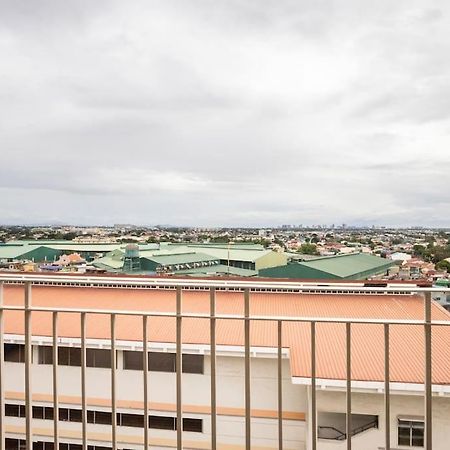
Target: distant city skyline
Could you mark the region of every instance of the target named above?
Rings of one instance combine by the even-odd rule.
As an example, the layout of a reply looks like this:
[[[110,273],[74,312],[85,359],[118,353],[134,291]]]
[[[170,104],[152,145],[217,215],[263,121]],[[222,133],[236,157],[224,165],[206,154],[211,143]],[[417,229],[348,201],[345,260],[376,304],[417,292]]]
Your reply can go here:
[[[398,226],[378,225],[344,224],[346,226],[329,224],[311,224],[269,225],[236,225],[232,226],[214,225],[209,226],[178,224],[145,224],[141,223],[129,224],[105,224],[93,223],[89,224],[73,223],[46,223],[0,223],[0,227],[50,228],[120,228],[153,228],[168,229],[172,228],[189,229],[209,229],[213,230],[222,229],[251,229],[255,230],[262,229],[277,229],[286,231],[296,229],[324,229],[328,230],[363,229],[374,229],[417,230],[450,230],[450,226],[448,227],[413,225]]]
[[[214,2],[137,0],[132,2],[75,0],[34,2],[0,0],[0,127],[0,224],[75,223],[80,225],[126,223],[208,227],[272,227],[290,223],[303,225],[326,223],[357,225],[450,227],[450,196],[448,192],[450,160],[450,3],[439,0],[362,1],[358,0],[235,0]]]

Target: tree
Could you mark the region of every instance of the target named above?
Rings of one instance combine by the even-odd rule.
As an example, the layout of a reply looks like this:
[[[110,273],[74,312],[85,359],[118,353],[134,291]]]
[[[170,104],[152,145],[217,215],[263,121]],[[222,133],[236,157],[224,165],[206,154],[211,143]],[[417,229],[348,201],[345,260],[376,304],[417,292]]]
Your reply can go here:
[[[422,245],[418,244],[417,244],[413,246],[414,256],[424,258],[429,255],[428,250],[427,248]]]
[[[436,264],[436,269],[439,270],[444,270],[450,273],[450,262],[446,260],[442,260]]]
[[[446,246],[437,246],[433,248],[432,262],[437,263],[450,257],[450,246],[448,245]]]
[[[318,255],[317,246],[313,244],[307,243],[305,243],[300,246],[299,253],[311,255]]]

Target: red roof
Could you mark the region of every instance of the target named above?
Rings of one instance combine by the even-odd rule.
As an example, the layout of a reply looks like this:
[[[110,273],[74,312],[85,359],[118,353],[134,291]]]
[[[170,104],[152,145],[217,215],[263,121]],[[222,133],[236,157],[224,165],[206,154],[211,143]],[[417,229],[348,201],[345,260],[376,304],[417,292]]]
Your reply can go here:
[[[303,293],[251,293],[250,307],[252,315],[369,319],[404,319],[423,320],[423,300],[420,296],[407,295],[307,294]],[[175,311],[175,290],[34,286],[32,296],[33,306],[150,311]],[[421,325],[391,325],[390,356],[391,360],[391,381],[400,382],[423,383],[424,373],[424,331]],[[384,374],[383,324],[352,324],[352,376],[353,380],[382,381]],[[345,379],[345,324],[318,323],[316,336],[317,348],[317,377],[327,379]],[[297,377],[310,377],[310,323],[285,323],[283,325],[283,346],[290,349],[291,375]],[[438,384],[450,384],[450,326],[433,326],[433,383]],[[217,345],[244,346],[244,326],[241,320],[217,320]],[[183,344],[209,344],[209,328],[207,319],[183,318]],[[277,347],[277,329],[276,322],[251,321],[251,346]],[[154,342],[175,343],[175,318],[152,317],[149,321],[150,340]],[[117,340],[138,341],[142,339],[142,318],[120,315],[117,319]],[[243,293],[217,291],[217,314],[243,314]],[[183,291],[183,312],[209,312],[209,293],[205,291]],[[91,315],[88,319],[88,338],[108,339],[110,331],[108,315]],[[80,314],[62,313],[60,319],[60,337],[80,338]],[[33,312],[33,335],[38,336],[51,336],[51,314],[44,312]],[[5,316],[5,332],[11,334],[23,334],[23,312],[6,311]],[[9,305],[23,304],[24,292],[23,286],[4,285],[4,302]],[[432,320],[450,321],[450,314],[433,302]]]

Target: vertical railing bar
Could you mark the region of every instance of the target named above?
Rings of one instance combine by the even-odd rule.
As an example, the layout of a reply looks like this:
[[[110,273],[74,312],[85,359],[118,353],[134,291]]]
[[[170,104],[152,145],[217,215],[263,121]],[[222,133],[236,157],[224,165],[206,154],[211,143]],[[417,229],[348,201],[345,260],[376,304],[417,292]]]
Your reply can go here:
[[[210,344],[211,348],[210,352],[211,368],[211,377],[210,381],[211,385],[211,450],[216,450],[217,446],[217,420],[216,416],[217,412],[216,395],[216,317],[215,319],[216,311],[216,292],[215,288],[210,288]]]
[[[81,386],[82,420],[82,446],[83,450],[87,450],[87,405],[86,382],[86,337],[87,317],[86,313],[82,312],[80,317],[81,325]]]
[[[3,450],[5,445],[4,411],[5,403],[4,398],[4,334],[4,320],[3,315],[4,287],[4,283],[0,281],[0,449]]]
[[[425,409],[425,450],[432,450],[432,336],[431,313],[431,303],[432,301],[430,292],[426,292],[424,297],[425,321],[424,327],[425,341]]]
[[[316,450],[317,446],[317,413],[316,390],[316,324],[313,320],[311,323],[311,450]]]
[[[351,387],[351,324],[349,321],[346,325],[346,428],[347,450],[351,450],[352,444],[352,419],[351,415],[352,407],[351,394],[352,396]]]
[[[177,434],[177,450],[182,450],[183,423],[182,422],[182,292],[181,287],[178,286],[176,290],[176,402],[177,418],[176,422]]]
[[[390,450],[390,445],[391,441],[390,436],[390,376],[390,331],[389,324],[384,324],[384,390],[384,395],[385,417],[385,450]]]
[[[244,325],[245,343],[245,434],[246,450],[251,450],[251,394],[250,371],[250,291],[247,287],[244,291],[244,316],[245,320]]]
[[[31,307],[32,297],[31,299],[32,291],[32,287],[31,282],[26,282],[25,285],[25,397],[26,419],[26,450],[32,450],[33,445],[32,438],[33,440],[32,431],[32,395],[31,374],[32,352],[32,340],[31,333],[32,335]]]
[[[277,323],[277,367],[278,371],[277,375],[278,381],[278,434],[279,450],[283,450],[283,384],[282,361],[282,322],[280,319]]]
[[[111,331],[110,335],[111,341],[111,402],[112,424],[112,450],[117,450],[117,412],[116,389],[116,314],[111,314],[110,318],[111,320]]]
[[[59,450],[59,431],[58,427],[59,423],[59,410],[58,387],[58,312],[54,311],[52,315],[52,342],[53,346],[52,347],[52,369],[53,381],[52,385],[53,389],[53,420],[54,442],[54,448]]]
[[[149,420],[148,397],[148,316],[143,315],[143,389],[144,411],[144,449],[148,450],[149,444]]]

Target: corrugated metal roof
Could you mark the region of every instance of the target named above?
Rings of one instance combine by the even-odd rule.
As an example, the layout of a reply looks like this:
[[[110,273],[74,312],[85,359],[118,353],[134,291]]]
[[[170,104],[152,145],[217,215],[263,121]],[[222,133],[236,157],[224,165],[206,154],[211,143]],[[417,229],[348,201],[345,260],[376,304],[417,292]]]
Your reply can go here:
[[[105,257],[99,258],[95,260],[92,264],[96,267],[101,268],[106,270],[113,269],[122,269],[123,265],[123,259],[106,255]]]
[[[42,246],[15,245],[3,244],[0,247],[0,259],[17,259],[26,254],[32,251],[44,247]]]
[[[231,247],[229,251],[227,247],[203,246],[190,245],[189,247],[192,248],[200,249],[206,253],[212,255],[212,256],[222,260],[226,260],[228,259],[233,260],[250,262],[254,262],[260,258],[267,255],[272,253],[272,250],[267,250],[263,248],[253,249],[242,248],[239,249]]]
[[[251,298],[251,314],[309,317],[336,317],[384,319],[423,319],[423,299],[418,296],[318,294],[284,293],[252,293]],[[34,286],[33,291],[33,304],[50,307],[120,309],[175,312],[175,291]],[[423,383],[424,337],[423,326],[405,325],[391,325],[390,357],[391,365],[391,382]],[[384,352],[383,325],[353,324],[352,329],[352,376],[353,380],[384,381]],[[346,379],[345,352],[345,325],[318,323],[316,339],[317,349],[317,377],[328,379]],[[283,346],[290,349],[291,375],[299,377],[310,377],[310,323],[283,323]],[[450,327],[433,326],[433,383],[438,384],[450,384]],[[242,346],[244,342],[244,322],[236,320],[217,320],[217,344]],[[277,323],[251,321],[251,345],[277,347]],[[209,344],[209,329],[204,319],[183,318],[183,343]],[[151,317],[150,322],[150,341],[155,342],[175,343],[175,318]],[[117,339],[137,341],[142,339],[142,321],[139,317],[117,316]],[[219,291],[217,295],[217,313],[222,314],[243,314],[244,305],[242,293]],[[183,312],[209,312],[209,292],[185,291],[183,295]],[[88,338],[108,339],[111,330],[108,316],[97,315],[88,319]],[[80,337],[79,315],[60,313],[60,337]],[[52,327],[51,313],[33,313],[33,335],[38,336],[50,336]],[[23,334],[23,312],[5,311],[5,332],[11,334]],[[4,299],[6,304],[24,304],[23,287],[5,285]],[[433,302],[432,311],[432,320],[450,320],[450,314]]]
[[[164,266],[170,265],[183,264],[187,264],[197,262],[207,262],[217,260],[213,257],[202,253],[194,252],[185,252],[181,253],[159,254],[154,254],[150,256],[145,255],[141,255],[141,257],[155,262]]]
[[[220,264],[216,265],[196,268],[177,271],[177,274],[198,275],[207,274],[211,275],[218,274],[228,274],[236,276],[240,276],[249,277],[255,276],[259,273],[256,270],[246,269],[230,266]]]
[[[393,265],[392,261],[374,255],[362,253],[355,253],[357,254],[352,254],[329,257],[324,257],[299,263],[304,266],[332,274],[339,277],[344,278],[360,273],[389,267]]]

